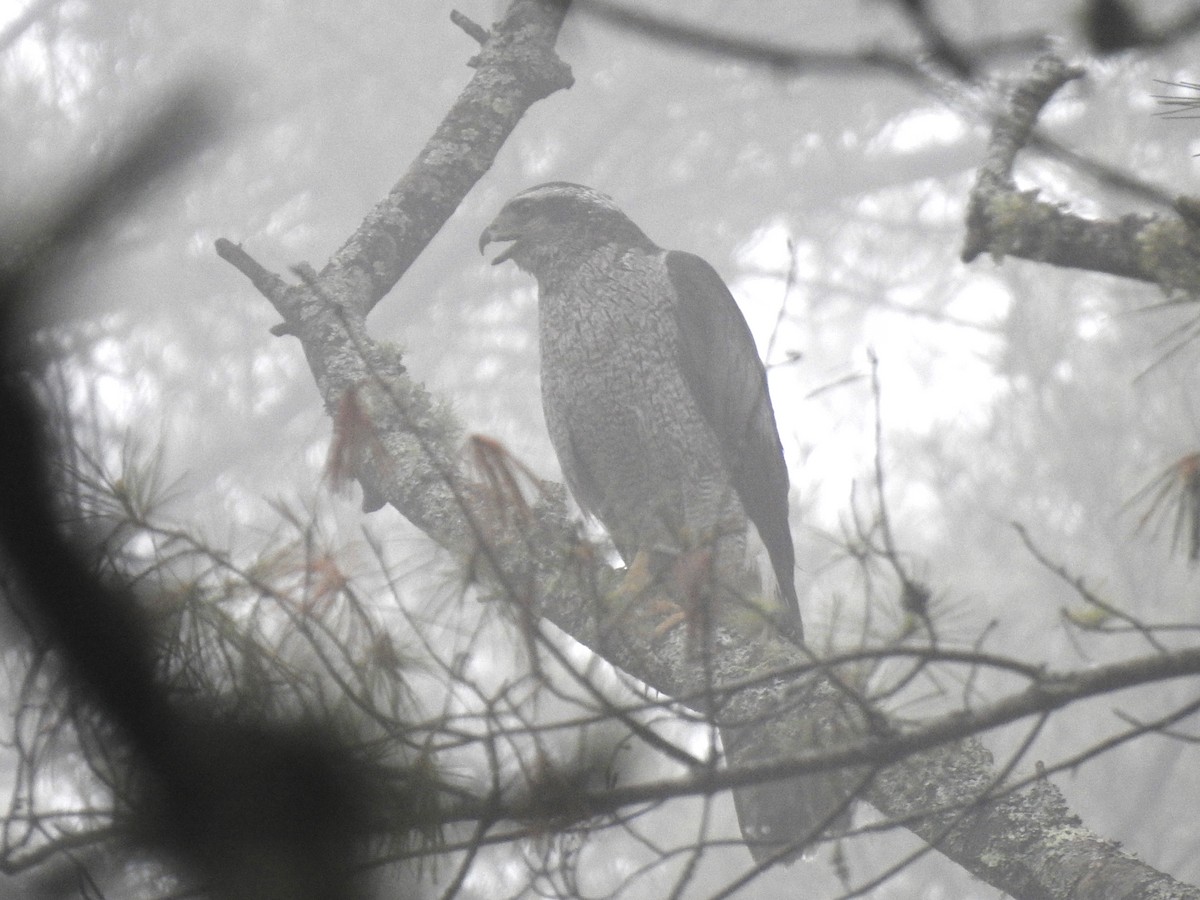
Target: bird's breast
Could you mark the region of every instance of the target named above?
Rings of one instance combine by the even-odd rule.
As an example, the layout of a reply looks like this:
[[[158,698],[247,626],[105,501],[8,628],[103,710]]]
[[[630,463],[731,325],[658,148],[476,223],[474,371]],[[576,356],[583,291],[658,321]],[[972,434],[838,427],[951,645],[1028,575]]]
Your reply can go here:
[[[682,505],[689,485],[725,481],[717,445],[686,383],[680,364],[680,337],[674,305],[675,295],[660,254],[593,259],[554,284],[540,283],[539,304],[543,405],[553,443],[577,498],[582,494],[611,531],[645,533]]]
[[[658,273],[645,261],[632,263],[617,258],[591,260],[557,285],[539,291],[539,324],[543,380],[559,397],[584,406],[582,411],[592,416],[607,408],[610,415],[632,403],[636,408],[649,386],[664,387],[663,382],[678,377],[679,334],[671,304],[670,287],[664,272]]]

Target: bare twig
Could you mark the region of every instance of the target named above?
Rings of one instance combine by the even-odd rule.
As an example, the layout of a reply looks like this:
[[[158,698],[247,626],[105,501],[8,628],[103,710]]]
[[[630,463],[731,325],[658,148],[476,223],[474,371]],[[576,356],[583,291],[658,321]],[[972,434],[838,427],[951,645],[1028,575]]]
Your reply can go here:
[[[1013,526],[1028,550],[1041,565],[1067,583],[1090,606],[1106,615],[1121,620],[1140,633],[1150,646],[1156,650],[1166,652],[1166,646],[1156,638],[1151,627],[1103,600],[1087,587],[1081,578],[1072,575],[1062,566],[1052,561],[1036,546],[1026,528],[1018,522],[1012,522]]]
[[[22,34],[54,6],[62,2],[62,0],[35,0],[19,15],[8,24],[0,34],[0,52],[4,52],[20,38]]]
[[[486,44],[491,36],[489,31],[455,8],[450,13],[450,20],[481,45]]]

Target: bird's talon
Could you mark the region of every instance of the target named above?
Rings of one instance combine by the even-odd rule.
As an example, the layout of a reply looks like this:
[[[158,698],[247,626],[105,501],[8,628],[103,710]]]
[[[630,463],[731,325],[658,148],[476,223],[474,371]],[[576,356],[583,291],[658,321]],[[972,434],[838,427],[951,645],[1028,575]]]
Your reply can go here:
[[[653,628],[652,640],[658,640],[675,628],[688,620],[688,612],[678,604],[666,599],[657,599],[651,605],[651,611],[656,614],[665,614],[663,620]]]

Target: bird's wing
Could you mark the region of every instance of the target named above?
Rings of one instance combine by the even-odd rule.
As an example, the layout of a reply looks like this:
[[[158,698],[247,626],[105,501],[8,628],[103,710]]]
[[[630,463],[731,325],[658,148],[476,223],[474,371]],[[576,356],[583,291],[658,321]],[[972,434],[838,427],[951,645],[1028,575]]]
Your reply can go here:
[[[591,470],[575,436],[569,427],[566,419],[559,411],[559,404],[543,399],[548,431],[565,480],[572,495],[583,511],[589,515],[598,516],[602,513],[604,495]]]
[[[668,252],[665,258],[669,277],[678,298],[676,307],[681,339],[681,361],[684,377],[705,418],[718,437],[733,486],[768,551],[785,602],[799,622],[799,607],[794,585],[794,553],[788,521],[788,473],[768,391],[766,374],[750,331],[732,295],[717,272],[700,257],[684,252]]]

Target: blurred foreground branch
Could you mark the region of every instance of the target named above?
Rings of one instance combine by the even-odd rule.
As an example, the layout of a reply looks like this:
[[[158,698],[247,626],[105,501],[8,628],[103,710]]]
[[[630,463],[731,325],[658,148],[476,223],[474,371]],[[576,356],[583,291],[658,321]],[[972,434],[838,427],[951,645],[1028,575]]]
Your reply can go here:
[[[319,724],[246,721],[216,711],[205,697],[182,698],[169,691],[161,676],[153,632],[128,586],[99,576],[88,539],[67,539],[51,472],[56,458],[22,364],[29,342],[23,315],[40,296],[39,279],[65,260],[70,247],[138,196],[146,180],[178,163],[217,128],[200,91],[192,89],[170,100],[104,171],[92,175],[49,211],[39,229],[29,232],[21,267],[4,271],[0,291],[0,489],[0,540],[12,582],[9,597],[36,640],[69,675],[73,703],[99,713],[104,757],[129,770],[120,779],[129,792],[116,797],[115,833],[181,861],[197,882],[225,898],[340,900],[353,896],[354,856],[371,808],[368,798],[383,793],[334,732]],[[70,852],[71,832],[54,849]]]

